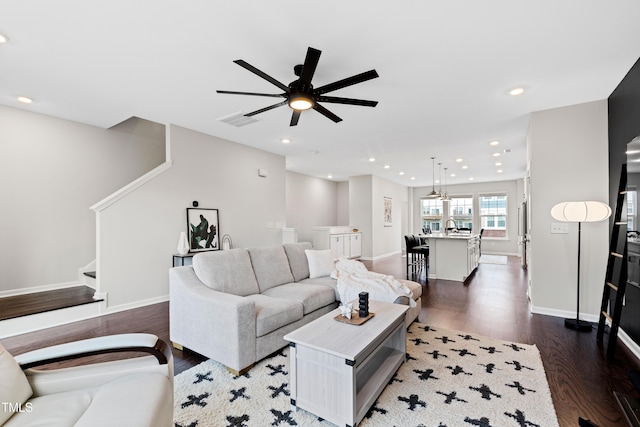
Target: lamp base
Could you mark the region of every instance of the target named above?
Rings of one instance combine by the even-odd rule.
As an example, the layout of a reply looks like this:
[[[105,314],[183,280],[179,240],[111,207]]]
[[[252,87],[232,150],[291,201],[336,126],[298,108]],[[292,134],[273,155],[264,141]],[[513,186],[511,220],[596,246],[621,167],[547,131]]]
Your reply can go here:
[[[592,328],[592,324],[590,322],[584,321],[577,319],[565,319],[565,327],[567,328],[576,330],[580,332],[591,332]]]

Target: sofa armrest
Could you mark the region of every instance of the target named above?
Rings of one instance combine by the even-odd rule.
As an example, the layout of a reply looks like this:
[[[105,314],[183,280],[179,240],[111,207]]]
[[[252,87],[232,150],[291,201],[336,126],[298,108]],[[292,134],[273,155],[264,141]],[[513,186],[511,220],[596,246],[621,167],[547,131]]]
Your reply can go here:
[[[102,354],[125,352],[141,352],[153,355],[161,365],[167,364],[171,359],[171,349],[154,334],[132,333],[97,337],[43,348],[18,355],[14,357],[23,370],[36,366]]]
[[[149,334],[120,334],[89,339],[52,346],[24,353],[15,357],[27,376],[35,397],[45,395],[95,387],[99,386],[123,376],[141,374],[158,374],[166,377],[171,389],[173,385],[173,358],[170,347],[156,336]],[[42,370],[34,367],[55,362],[71,360],[83,357],[122,352],[141,352],[147,355],[140,357],[129,357],[104,362],[90,359],[68,367]],[[99,356],[97,360],[104,360]]]
[[[256,321],[255,304],[252,300],[244,297],[213,290],[200,281],[191,266],[171,268],[169,272],[170,298],[170,336],[172,341],[219,362],[232,369],[239,371],[255,362]]]

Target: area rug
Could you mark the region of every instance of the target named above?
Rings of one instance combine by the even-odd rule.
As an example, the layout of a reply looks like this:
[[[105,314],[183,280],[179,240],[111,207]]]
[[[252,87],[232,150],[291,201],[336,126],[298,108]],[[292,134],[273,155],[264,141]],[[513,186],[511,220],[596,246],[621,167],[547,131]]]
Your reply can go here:
[[[477,335],[414,323],[407,332],[407,359],[358,426],[435,427],[472,426],[491,427],[513,426],[518,427],[548,427],[559,426],[539,352],[535,346],[497,340]],[[330,427],[334,425],[303,410],[292,411],[290,400],[288,347],[279,353],[261,361],[245,375],[235,377],[217,362],[207,361],[176,376],[175,381],[174,418],[176,427],[201,427],[306,426]]]
[[[490,264],[506,265],[507,263],[507,256],[497,255],[482,255],[479,260],[479,263]]]

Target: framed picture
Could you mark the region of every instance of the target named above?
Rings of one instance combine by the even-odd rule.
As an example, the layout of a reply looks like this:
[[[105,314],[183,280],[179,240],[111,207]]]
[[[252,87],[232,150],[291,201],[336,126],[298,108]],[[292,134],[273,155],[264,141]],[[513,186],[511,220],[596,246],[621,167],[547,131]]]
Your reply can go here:
[[[390,227],[393,225],[392,216],[392,198],[388,197],[384,197],[384,227]]]
[[[218,209],[187,208],[187,223],[188,237],[190,249],[189,252],[194,252],[220,250],[219,228]]]

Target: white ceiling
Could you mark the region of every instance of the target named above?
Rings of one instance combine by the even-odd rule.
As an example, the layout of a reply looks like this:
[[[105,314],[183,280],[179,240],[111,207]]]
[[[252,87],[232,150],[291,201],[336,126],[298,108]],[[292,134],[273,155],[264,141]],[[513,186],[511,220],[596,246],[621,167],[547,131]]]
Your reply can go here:
[[[0,31],[11,39],[0,47],[0,104],[107,128],[133,116],[162,123],[178,125],[286,156],[287,170],[344,182],[351,175],[374,174],[408,186],[432,186],[431,156],[457,175],[448,184],[504,180],[524,177],[526,162],[525,140],[530,112],[607,98],[640,56],[640,0],[561,0],[416,0],[232,1],[198,0],[112,0],[108,1],[64,0],[1,0],[0,5]],[[232,62],[240,58],[286,84],[294,80],[293,66],[303,62],[308,46],[323,51],[313,82],[316,87],[375,68],[381,77],[328,94],[380,101],[376,108],[330,104],[323,104],[344,120],[337,125],[315,111],[303,112],[297,127],[289,127],[291,111],[286,105],[256,116],[261,121],[238,129],[216,119],[239,111],[250,112],[279,101],[271,98],[216,94],[216,89],[276,93],[281,90]],[[493,152],[500,151],[503,173],[497,174]],[[526,92],[516,98],[507,94],[515,86],[525,86]],[[16,100],[20,94],[36,100],[27,107]],[[501,141],[497,149],[488,145],[493,140]],[[289,138],[292,142],[285,146],[280,139]]]

